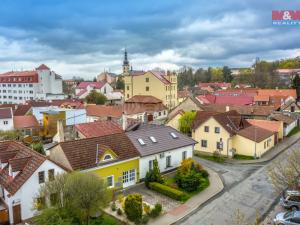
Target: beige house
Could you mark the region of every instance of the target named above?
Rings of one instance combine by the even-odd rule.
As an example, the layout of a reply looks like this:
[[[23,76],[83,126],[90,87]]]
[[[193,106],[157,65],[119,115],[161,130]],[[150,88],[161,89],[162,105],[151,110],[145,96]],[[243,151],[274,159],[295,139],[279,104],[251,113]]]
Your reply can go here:
[[[198,111],[192,126],[192,138],[198,142],[195,146],[195,150],[204,153],[212,154],[217,151],[226,156],[231,156],[235,154],[260,157],[266,152],[274,146],[274,132],[258,127],[252,125],[242,118],[240,114],[235,111],[230,111],[222,113],[207,111]]]
[[[182,110],[177,111],[175,114],[174,113],[172,117],[169,117],[168,122],[167,120],[166,125],[171,127],[177,130],[179,130],[179,121],[182,116],[184,113],[184,111]]]

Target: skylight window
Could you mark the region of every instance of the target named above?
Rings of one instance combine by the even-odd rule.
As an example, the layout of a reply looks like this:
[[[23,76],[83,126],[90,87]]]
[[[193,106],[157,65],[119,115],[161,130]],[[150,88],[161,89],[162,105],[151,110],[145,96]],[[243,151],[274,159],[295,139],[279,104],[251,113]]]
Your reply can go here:
[[[175,139],[179,137],[173,132],[170,133],[170,134],[174,140]]]
[[[142,138],[138,138],[138,143],[139,141],[140,145],[144,146],[145,144],[144,140]]]
[[[150,139],[153,143],[157,143],[157,141],[155,137],[151,136],[149,137]]]

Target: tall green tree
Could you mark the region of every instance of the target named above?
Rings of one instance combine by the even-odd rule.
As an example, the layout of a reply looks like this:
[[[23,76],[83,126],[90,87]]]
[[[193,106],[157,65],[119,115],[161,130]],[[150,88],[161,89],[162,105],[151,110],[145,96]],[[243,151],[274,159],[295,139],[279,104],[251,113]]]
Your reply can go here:
[[[233,79],[232,73],[229,67],[228,66],[224,66],[222,70],[223,76],[223,78],[224,82],[231,83],[231,82]]]
[[[124,90],[125,88],[125,84],[124,80],[122,76],[119,76],[116,83],[116,89]]]
[[[300,78],[298,74],[296,74],[293,79],[292,82],[292,88],[296,89],[297,94],[297,98],[299,98],[300,94]]]
[[[107,100],[106,96],[101,93],[98,92],[94,90],[92,90],[88,95],[86,98],[87,103],[92,104],[102,105],[105,104],[106,100]]]
[[[179,119],[179,129],[182,133],[187,134],[191,134],[191,132],[192,124],[196,115],[196,112],[185,112],[183,116]]]
[[[36,225],[48,225],[52,224],[71,225],[79,224],[88,225],[90,224],[90,217],[95,215],[108,205],[112,198],[112,194],[111,190],[107,188],[106,182],[98,176],[92,173],[87,173],[74,172],[67,174],[61,174],[56,176],[54,181],[48,181],[45,185],[41,187],[38,198],[49,198],[51,204],[45,204],[46,200],[41,208],[41,204],[34,204],[34,208],[38,209],[42,209],[40,214],[35,219]]]

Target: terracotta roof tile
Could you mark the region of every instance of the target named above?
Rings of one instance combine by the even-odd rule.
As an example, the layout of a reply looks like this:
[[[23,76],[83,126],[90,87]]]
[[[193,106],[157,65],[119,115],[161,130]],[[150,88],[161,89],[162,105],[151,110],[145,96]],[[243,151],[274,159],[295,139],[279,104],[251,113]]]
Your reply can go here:
[[[23,167],[21,172],[19,173],[12,179],[9,176],[9,166],[4,167],[0,173],[0,184],[12,195],[16,193],[23,184],[24,184],[46,159],[46,157],[34,151],[20,143],[13,141],[6,141],[4,142],[0,142],[0,157],[1,161],[5,159],[13,163],[14,170],[20,169],[20,166]],[[28,158],[28,161],[25,163],[26,160],[23,158]]]
[[[50,68],[44,64],[41,64],[40,66],[35,69],[37,70],[50,70]]]
[[[9,119],[13,117],[13,113],[11,108],[0,108],[0,119]]]
[[[15,111],[14,112],[14,116],[23,116],[30,111],[31,107],[31,105],[26,104],[24,105],[17,105],[17,107]]]
[[[258,95],[267,96],[290,96],[294,98],[295,100],[297,97],[296,89],[259,89],[258,91]]]
[[[279,121],[283,121],[285,124],[289,124],[293,123],[296,119],[292,117],[282,114],[276,113],[273,114],[269,117],[273,120]]]
[[[85,136],[86,138],[103,136],[118,133],[122,133],[123,131],[121,127],[117,124],[111,121],[95,121],[97,122],[85,123],[75,125],[75,129]]]
[[[87,116],[105,117],[109,117],[120,118],[122,117],[123,110],[121,106],[114,106],[96,105],[88,105],[86,109],[87,111]]]
[[[14,124],[14,128],[16,129],[29,128],[39,127],[39,124],[35,116],[33,115],[26,115],[24,116],[14,116],[13,120]]]
[[[96,163],[97,144],[98,146],[98,151],[101,145],[104,145],[111,149],[118,157],[114,160],[108,161],[107,164],[125,160],[130,159],[134,157],[138,157],[139,153],[128,137],[123,133],[114,134],[98,137],[89,138],[72,141],[63,142],[59,144],[66,157],[70,164],[73,170],[81,170],[93,168],[102,165]],[[76,146],[76,148],[73,147]]]
[[[255,126],[248,126],[248,127],[239,131],[238,132],[237,134],[251,140],[256,142],[258,143],[268,138],[274,134],[274,132],[269,130],[265,129]]]
[[[152,96],[136,95],[129,99],[124,103],[123,108],[124,113],[128,114],[129,115],[138,113],[149,112],[157,112],[165,110],[167,110],[167,106],[163,105],[162,101]]]
[[[282,123],[277,121],[264,120],[248,119],[247,118],[247,122],[248,122],[252,125],[258,127],[263,128],[270,131],[277,132],[280,130],[281,126]]]

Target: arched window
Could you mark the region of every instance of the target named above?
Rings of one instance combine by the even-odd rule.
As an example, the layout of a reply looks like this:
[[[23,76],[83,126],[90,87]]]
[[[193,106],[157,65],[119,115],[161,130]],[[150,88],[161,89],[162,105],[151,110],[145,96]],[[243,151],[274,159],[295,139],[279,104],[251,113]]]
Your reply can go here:
[[[111,160],[112,158],[113,157],[109,154],[106,154],[103,159],[104,161],[107,160]]]

